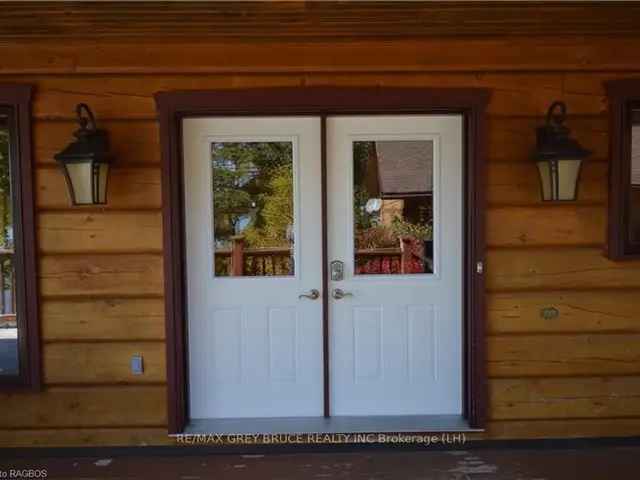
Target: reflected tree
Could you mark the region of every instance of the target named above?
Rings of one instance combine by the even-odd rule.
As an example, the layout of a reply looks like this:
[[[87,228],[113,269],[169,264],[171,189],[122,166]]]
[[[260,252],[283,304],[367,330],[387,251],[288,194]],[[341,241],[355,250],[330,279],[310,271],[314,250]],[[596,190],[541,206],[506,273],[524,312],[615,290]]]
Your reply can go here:
[[[212,145],[214,204],[216,242],[221,246],[227,243],[232,236],[243,233],[247,247],[280,246],[286,243],[288,230],[293,223],[293,200],[292,142],[219,142]]]
[[[7,128],[0,128],[0,218],[1,226],[0,231],[2,248],[9,249],[13,247],[12,209],[10,200],[11,196],[11,177],[9,153],[9,132]]]

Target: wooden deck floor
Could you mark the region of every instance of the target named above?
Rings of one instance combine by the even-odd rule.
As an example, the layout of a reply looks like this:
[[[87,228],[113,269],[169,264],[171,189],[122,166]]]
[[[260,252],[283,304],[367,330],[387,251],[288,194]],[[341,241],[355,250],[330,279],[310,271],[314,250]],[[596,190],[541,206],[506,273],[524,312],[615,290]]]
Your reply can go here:
[[[287,480],[313,479],[368,480],[508,480],[601,480],[605,478],[637,478],[640,465],[640,447],[635,446],[571,449],[462,449],[446,451],[405,451],[381,450],[344,453],[315,453],[248,455],[151,455],[87,457],[25,458],[7,458],[6,451],[0,459],[0,478],[29,478],[11,476],[10,470],[45,469],[47,479],[106,479],[203,480],[207,479],[244,480],[270,479]]]

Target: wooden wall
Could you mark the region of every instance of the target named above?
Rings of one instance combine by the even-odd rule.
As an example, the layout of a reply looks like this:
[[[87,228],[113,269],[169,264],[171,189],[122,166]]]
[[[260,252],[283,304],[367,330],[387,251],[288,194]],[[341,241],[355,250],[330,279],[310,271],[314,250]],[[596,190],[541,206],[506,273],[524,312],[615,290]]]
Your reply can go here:
[[[35,394],[0,394],[0,446],[50,445],[128,445],[172,443],[166,436],[166,414],[159,136],[153,94],[160,90],[319,85],[450,86],[490,88],[487,231],[488,368],[490,379],[489,424],[485,439],[640,435],[640,262],[613,263],[604,258],[608,157],[607,106],[601,82],[640,74],[640,38],[581,37],[406,39],[337,39],[333,40],[149,39],[68,42],[24,40],[0,41],[0,81],[35,84],[34,133],[44,373],[45,391]],[[109,203],[105,208],[70,208],[62,176],[55,168],[52,156],[72,138],[74,105],[85,101],[92,107],[101,126],[109,131],[117,160],[110,182]],[[553,100],[566,100],[571,115],[568,123],[577,139],[596,153],[585,165],[577,203],[541,204],[536,169],[528,159],[536,128]],[[133,353],[143,354],[147,371],[141,376],[131,376],[127,365]],[[557,307],[560,316],[546,321],[539,314],[544,307]]]

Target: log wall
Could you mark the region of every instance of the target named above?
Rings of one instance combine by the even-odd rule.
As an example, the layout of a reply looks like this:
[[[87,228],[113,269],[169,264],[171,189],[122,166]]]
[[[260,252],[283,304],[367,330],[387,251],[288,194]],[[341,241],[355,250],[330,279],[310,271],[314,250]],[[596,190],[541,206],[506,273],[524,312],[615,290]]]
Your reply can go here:
[[[131,445],[172,443],[166,436],[166,417],[161,202],[159,136],[153,93],[164,90],[316,85],[489,87],[493,93],[489,108],[487,187],[487,335],[490,400],[488,429],[482,439],[640,435],[640,262],[613,263],[604,257],[608,161],[607,106],[602,81],[640,75],[640,37],[539,37],[508,38],[296,39],[176,39],[148,38],[70,41],[18,39],[0,41],[0,81],[35,84],[34,119],[40,299],[45,390],[40,393],[0,394],[0,446],[52,445]],[[109,131],[117,161],[110,180],[109,203],[105,208],[70,208],[62,175],[56,169],[52,156],[71,140],[75,104],[86,101],[95,112],[99,125]],[[578,202],[562,205],[541,203],[536,168],[529,160],[536,128],[554,99],[567,102],[573,135],[595,154],[584,167]],[[127,363],[134,352],[145,356],[146,374],[132,377]],[[540,317],[541,308],[556,307],[561,315],[549,321]]]

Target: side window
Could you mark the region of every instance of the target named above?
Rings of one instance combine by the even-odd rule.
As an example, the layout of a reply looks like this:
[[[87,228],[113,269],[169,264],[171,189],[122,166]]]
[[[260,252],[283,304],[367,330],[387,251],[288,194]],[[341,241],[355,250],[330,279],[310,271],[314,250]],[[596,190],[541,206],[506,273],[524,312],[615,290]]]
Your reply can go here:
[[[19,85],[0,85],[0,390],[10,388],[38,388],[40,384],[40,361],[36,282],[36,261],[30,127],[31,123],[30,110],[31,87]]]
[[[607,88],[610,102],[611,130],[609,209],[608,244],[608,253],[611,258],[618,260],[634,258],[640,258],[640,80],[622,80],[607,83]]]
[[[640,245],[640,102],[633,106],[629,112],[630,122],[630,156],[631,184],[631,191],[629,199],[629,241],[635,245]]]

